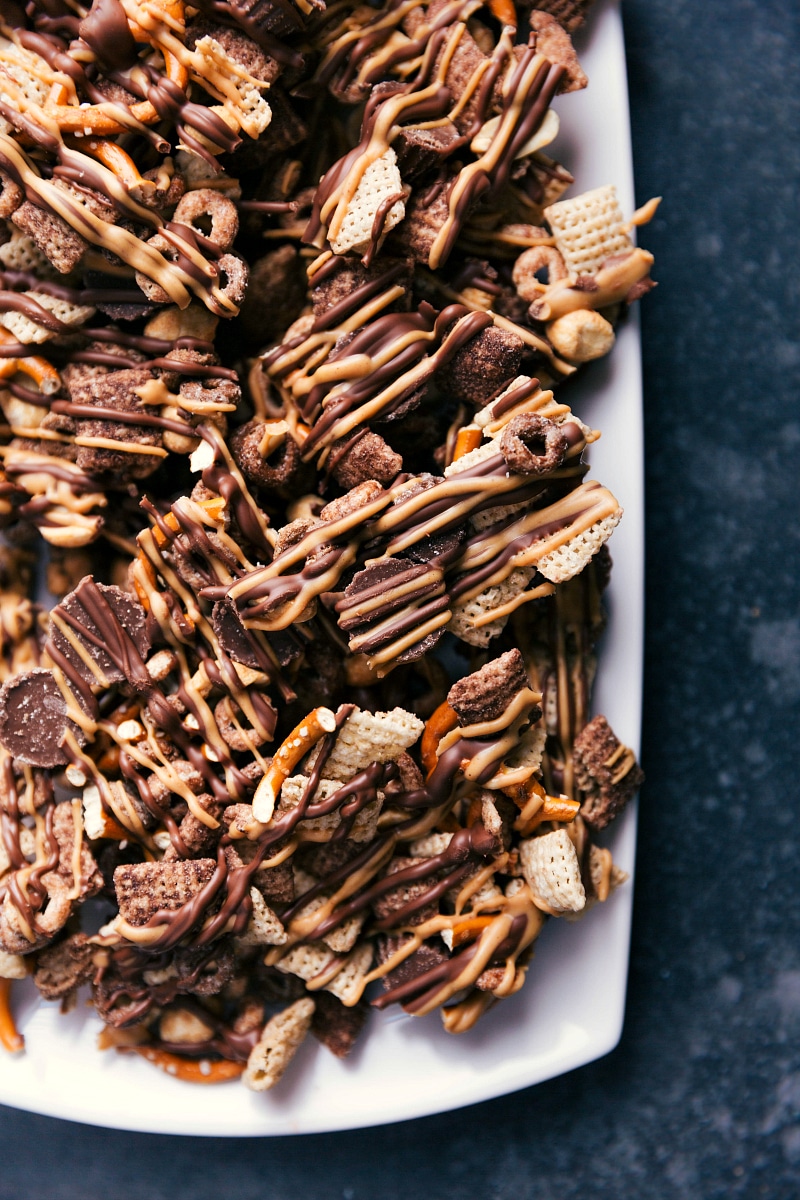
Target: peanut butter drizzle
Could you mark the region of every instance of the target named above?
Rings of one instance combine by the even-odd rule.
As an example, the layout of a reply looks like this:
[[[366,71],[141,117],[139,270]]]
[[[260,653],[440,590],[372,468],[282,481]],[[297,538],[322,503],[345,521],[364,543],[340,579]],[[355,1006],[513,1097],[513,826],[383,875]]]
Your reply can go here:
[[[121,260],[162,286],[172,301],[185,308],[193,293],[219,315],[235,315],[237,308],[219,285],[217,267],[201,253],[200,244],[216,258],[216,248],[187,227],[164,223],[154,211],[142,205],[113,171],[91,156],[94,142],[86,140],[90,155],[65,141],[59,119],[79,103],[75,84],[97,101],[85,118],[88,133],[97,113],[117,130],[128,128],[151,139],[155,136],[123,104],[108,101],[92,86],[82,64],[45,35],[3,29],[30,56],[30,69],[67,103],[41,106],[8,78],[3,85],[12,95],[17,119],[31,139],[57,158],[54,176],[92,187],[106,196],[118,211],[166,235],[176,253],[175,263],[125,229],[94,214],[74,195],[59,191],[52,182],[41,177],[33,161],[11,137],[0,133],[0,162],[23,189],[28,199],[62,218],[89,243],[114,252]],[[238,144],[237,129],[244,127],[255,137],[237,90],[237,81],[263,90],[269,85],[252,77],[216,43],[212,56],[189,50],[181,40],[184,21],[151,4],[105,0],[105,8],[92,13],[85,24],[93,44],[79,43],[82,62],[89,62],[98,50],[108,68],[119,54],[133,70],[123,78],[126,88],[147,98],[138,108],[173,121],[185,144],[213,163],[214,157],[189,131],[190,127],[227,152]],[[223,115],[188,101],[170,66],[176,64],[222,103]],[[136,52],[130,62],[131,35],[117,35],[119,30],[136,29],[138,41],[146,41],[163,53],[167,75],[139,62]],[[153,184],[139,178],[141,189],[152,190]],[[156,138],[160,150],[169,149],[168,144]]]
[[[535,51],[535,38],[514,65],[512,29],[504,29],[492,56],[476,69],[456,104],[448,107],[451,96],[444,85],[451,59],[466,28],[466,17],[481,6],[456,4],[445,7],[432,22],[423,22],[414,39],[387,55],[377,56],[373,68],[360,69],[359,80],[373,83],[376,70],[384,77],[386,72],[419,58],[419,72],[409,84],[398,84],[398,94],[368,101],[359,145],[330,169],[317,190],[312,217],[304,237],[315,245],[335,240],[349,206],[368,167],[387,152],[403,121],[413,116],[423,128],[452,122],[474,95],[478,96],[477,115],[467,136],[456,140],[466,144],[486,120],[492,91],[503,69],[509,68],[502,90],[502,109],[498,127],[486,152],[458,172],[448,194],[449,215],[434,240],[429,256],[430,268],[440,267],[452,251],[470,207],[485,192],[505,183],[515,155],[541,124],[564,72]],[[363,59],[389,36],[415,5],[399,5],[362,27],[346,29],[333,41],[318,72],[318,78],[328,82],[348,57],[341,85],[347,88]],[[371,255],[377,242],[373,236]]]
[[[141,716],[146,732],[144,739],[135,745],[120,735],[114,723],[91,716],[85,706],[94,707],[90,689],[50,641],[48,651],[55,664],[54,673],[67,702],[67,715],[92,738],[99,730],[108,735],[124,754],[124,772],[153,812],[153,802],[144,779],[136,772],[136,765],[146,768],[172,792],[183,796],[196,819],[213,830],[219,823],[198,803],[197,798],[170,765],[159,746],[156,731],[165,730],[200,774],[213,795],[221,800],[242,795],[244,781],[219,731],[214,717],[191,673],[179,642],[174,646],[180,676],[176,695],[193,719],[205,745],[213,756],[211,762],[197,747],[161,691],[153,684],[133,642],[94,586],[83,587],[81,601],[103,636],[98,636],[74,617],[55,610],[55,627],[62,629],[83,663],[91,668],[90,655],[68,628],[79,630],[84,643],[102,645],[144,699]],[[231,695],[245,713],[260,740],[267,740],[274,734],[275,712],[262,696],[243,687],[233,666],[222,652],[209,625],[205,624],[205,637],[216,648],[220,661],[219,679],[225,679]],[[125,796],[93,769],[103,803],[136,840],[153,845]],[[72,738],[70,748],[73,760],[85,765],[88,761]],[[223,784],[212,764],[217,762],[226,776]],[[100,686],[104,683],[96,667],[91,671]],[[168,831],[173,838],[177,831],[168,825]],[[161,630],[168,638],[170,627]],[[155,814],[164,815],[155,804]]]
[[[164,951],[200,924],[191,944],[204,945],[228,929],[242,929],[249,911],[249,886],[253,873],[263,864],[269,850],[297,832],[299,824],[338,810],[342,818],[333,838],[347,836],[358,812],[398,773],[395,763],[374,764],[340,787],[327,800],[314,802],[314,797],[336,734],[325,734],[298,805],[274,818],[265,826],[254,823],[251,835],[257,842],[257,851],[246,867],[228,871],[223,850],[234,832],[222,837],[214,876],[197,895],[177,912],[157,912],[142,926],[134,927],[118,917],[116,931],[130,942]],[[507,748],[507,738],[494,743],[463,737],[444,751],[427,785],[413,792],[393,794],[392,805],[426,811],[421,821],[415,814],[368,846],[358,858],[297,899],[283,919],[288,922],[289,942],[269,954],[268,961],[278,961],[287,948],[299,941],[315,940],[370,903],[374,896],[403,882],[407,871],[367,886],[391,855],[398,838],[413,838],[433,827],[459,796],[467,794],[476,784],[464,774],[459,783],[456,777],[463,762],[478,761],[482,768],[477,783],[491,773]],[[434,880],[419,905],[416,901],[398,914],[398,919],[440,895],[460,881],[472,869],[466,859],[494,854],[494,840],[480,825],[463,831],[443,854],[410,870],[414,878],[425,878],[447,867],[446,880]],[[342,880],[342,886],[308,918],[301,910],[322,891]],[[322,987],[341,970],[342,960],[334,958],[313,984]],[[337,730],[345,721],[353,706],[343,706],[336,715]],[[222,893],[222,907],[212,916],[207,915],[210,903]],[[508,721],[516,727],[518,703],[508,714]],[[530,697],[526,695],[523,702],[530,710]]]
[[[0,903],[8,902],[15,910],[19,932],[33,945],[50,934],[47,928],[40,923],[39,915],[46,903],[48,891],[42,877],[59,865],[59,848],[53,832],[53,817],[55,806],[49,778],[42,774],[40,778],[45,794],[44,805],[37,806],[34,797],[34,778],[30,767],[22,766],[24,783],[22,797],[18,793],[13,760],[4,749],[2,755],[2,803],[0,807],[0,832],[11,866],[10,872],[0,879]],[[22,817],[32,818],[34,825],[34,855],[32,863],[24,854],[21,843]],[[80,863],[75,877],[73,855],[73,877],[80,891]],[[75,832],[76,843],[80,835],[76,825]]]
[[[547,792],[583,799],[575,784],[572,750],[575,738],[589,720],[589,701],[595,667],[594,646],[603,626],[598,577],[594,564],[590,563],[577,577],[557,587],[552,598],[547,601],[547,620],[535,630],[523,621],[515,624],[515,633],[533,683],[544,694],[546,710],[548,696],[555,694],[554,726],[548,725],[548,738],[541,767]],[[626,763],[625,774],[635,760],[629,763],[624,748],[621,757]]]
[[[225,588],[206,587],[201,594],[212,600],[227,595],[234,601],[246,626],[278,631],[292,624],[314,598],[334,589],[340,574],[357,560],[359,545],[369,544],[372,562],[405,551],[427,537],[465,521],[467,517],[502,501],[514,503],[527,496],[547,498],[556,488],[567,493],[544,507],[501,521],[482,530],[440,562],[431,562],[428,573],[413,571],[393,580],[392,587],[336,603],[343,629],[351,628],[366,618],[378,621],[377,627],[355,635],[350,648],[368,652],[376,648],[375,665],[383,665],[447,622],[450,614],[443,593],[462,603],[508,577],[517,567],[531,565],[618,508],[611,494],[595,482],[581,483],[582,467],[565,466],[536,481],[509,473],[500,453],[407,497],[408,481],[396,484],[363,507],[335,521],[321,523],[267,566],[244,574]],[[578,425],[567,422],[561,427],[571,431],[570,457],[577,458],[586,442]],[[398,635],[390,647],[377,649],[390,630]],[[397,612],[397,602],[407,594],[410,604]]]

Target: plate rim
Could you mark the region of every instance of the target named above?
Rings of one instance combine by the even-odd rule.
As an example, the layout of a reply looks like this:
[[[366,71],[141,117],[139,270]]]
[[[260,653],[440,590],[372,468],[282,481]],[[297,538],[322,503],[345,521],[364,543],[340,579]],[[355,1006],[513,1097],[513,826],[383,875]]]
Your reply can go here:
[[[50,1096],[44,1088],[34,1096],[13,1096],[14,1069],[0,1071],[0,1104],[10,1108],[100,1128],[177,1136],[247,1138],[341,1132],[407,1121],[467,1107],[530,1087],[592,1063],[615,1050],[623,1034],[630,953],[638,800],[633,800],[616,825],[614,842],[623,841],[630,856],[629,878],[624,888],[615,894],[617,953],[624,944],[624,956],[620,957],[612,1002],[605,1021],[586,1042],[562,1053],[558,1061],[532,1074],[530,1058],[507,1063],[501,1073],[488,1079],[477,1074],[467,1083],[426,1100],[404,1098],[376,1113],[366,1103],[358,1114],[304,1121],[302,1112],[277,1123],[273,1111],[262,1111],[266,1127],[193,1129],[180,1123],[166,1130],[156,1118],[137,1112],[117,1112],[102,1095],[89,1101],[71,1096]],[[640,326],[637,312],[633,310],[626,321],[624,361],[628,407],[635,412],[635,424],[627,430],[635,447],[635,467],[628,478],[635,494],[635,507],[627,512],[624,523],[629,556],[637,560],[635,601],[628,590],[626,610],[632,610],[635,627],[634,646],[627,651],[635,669],[624,678],[631,697],[625,738],[638,752],[640,744],[643,678],[644,564],[644,506],[643,397]],[[634,201],[630,118],[620,0],[600,0],[590,19],[588,45],[601,34],[613,45],[615,54],[616,113],[626,134],[618,147],[614,182],[620,192],[624,209],[632,209]],[[219,1096],[218,1092],[178,1084],[143,1062],[139,1065],[152,1081],[155,1093],[161,1083],[203,1091],[203,1095]],[[27,1075],[37,1076],[37,1065],[32,1061]],[[614,579],[610,591],[613,604]],[[125,1083],[120,1072],[121,1090]]]

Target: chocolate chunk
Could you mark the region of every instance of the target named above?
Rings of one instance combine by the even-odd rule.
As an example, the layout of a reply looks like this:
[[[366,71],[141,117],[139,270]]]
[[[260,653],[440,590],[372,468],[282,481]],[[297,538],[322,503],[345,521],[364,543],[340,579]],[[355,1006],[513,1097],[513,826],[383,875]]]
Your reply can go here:
[[[242,623],[232,600],[227,597],[215,603],[212,612],[212,626],[223,650],[235,661],[268,673],[273,670],[274,665],[259,643],[260,639],[266,640],[280,665],[285,666],[302,654],[302,648],[290,630],[266,633],[262,631],[248,630]]]
[[[314,995],[315,1007],[311,1028],[311,1033],[338,1058],[347,1057],[364,1025],[369,1011],[368,1006],[362,1002],[354,1006],[345,1006],[336,996],[324,991],[319,991]]]
[[[495,720],[500,717],[517,694],[529,685],[521,652],[515,648],[487,664],[479,670],[457,681],[451,688],[447,697],[448,702],[456,712],[461,726],[465,726]]]
[[[569,449],[569,443],[561,428],[554,422],[537,414],[528,413],[515,416],[505,427],[500,442],[501,451],[510,470],[522,474],[542,475],[551,473],[561,466]]]
[[[404,180],[412,181],[439,166],[454,150],[460,144],[460,139],[454,127],[448,124],[442,127],[426,129],[411,126],[402,128],[392,144],[395,150],[401,175]]]
[[[462,543],[466,535],[466,525],[462,523],[423,538],[415,542],[404,551],[404,555],[413,562],[426,563],[439,558],[446,559],[454,553]],[[423,472],[405,486],[394,504],[400,505],[421,492],[432,488],[443,481],[443,477]],[[424,509],[418,511],[415,519],[420,524],[425,521]]]
[[[391,438],[399,453],[404,454],[402,442],[416,441],[419,449],[419,429],[410,421],[406,420],[409,416],[413,416],[428,394],[427,384],[399,396],[375,418],[374,425],[391,425]],[[432,422],[422,414],[417,414],[424,431],[432,427]],[[402,421],[402,427],[398,427]]]
[[[479,408],[485,406],[512,380],[518,375],[524,348],[523,342],[516,334],[490,325],[481,331],[456,353],[437,375],[437,381],[440,387],[450,398]]]
[[[421,598],[436,590],[438,581],[426,582],[420,591],[406,590],[416,579],[427,575],[424,565],[410,563],[399,557],[385,559],[372,563],[357,573],[345,590],[343,598],[337,603],[340,627],[345,630],[366,626],[376,620],[381,621],[397,609],[403,608],[413,599]],[[354,607],[372,599],[380,602],[380,608],[370,616],[350,615]],[[403,594],[391,600],[381,599],[389,589],[404,586]]]
[[[86,576],[79,584],[51,613],[49,645],[55,653],[54,660],[69,676],[74,675],[90,686],[100,684],[105,686],[126,681],[136,688],[149,687],[150,680],[141,662],[148,654],[150,643],[145,613],[134,597],[115,586],[96,583],[92,576]]]
[[[425,942],[407,958],[381,979],[383,987],[388,990],[411,981],[447,961],[449,957],[446,951],[437,944]],[[379,946],[379,957],[384,963],[392,954],[396,952],[411,935],[403,935],[399,937],[381,939]]]
[[[284,3],[279,3],[275,0],[233,0],[228,6],[232,16],[248,30],[280,36],[296,32],[303,27],[304,22],[300,11],[288,0]],[[311,0],[311,10],[324,11],[325,7],[323,0]]]
[[[397,665],[405,664],[417,661],[425,656],[438,642],[445,631],[446,626],[429,633],[426,637],[410,646],[397,656],[395,661]]]
[[[67,706],[61,691],[51,671],[41,668],[35,668],[7,681],[0,690],[0,741],[12,756],[20,762],[35,766],[52,768],[66,764],[70,758],[62,745],[68,731],[74,736],[79,745],[85,745],[86,736],[76,724],[67,718]]]
[[[437,568],[432,570],[424,564],[414,563],[398,558],[390,558],[370,565],[356,575],[337,604],[340,627],[351,635],[351,647],[369,654],[397,639],[411,634],[416,625],[423,625],[436,614],[444,611],[448,604],[447,596],[443,594],[442,572]],[[396,659],[398,663],[414,661],[434,645],[443,634],[444,625],[405,649]],[[394,588],[401,588],[403,592],[387,600],[385,593]],[[366,611],[357,611],[365,603],[370,606]],[[388,620],[394,612],[398,614],[394,621]]]
[[[623,745],[616,736],[604,716],[598,714],[578,735],[572,748],[576,781],[585,798],[580,811],[585,821],[593,830],[602,830],[616,818],[644,782],[644,774],[638,764],[632,751]]]

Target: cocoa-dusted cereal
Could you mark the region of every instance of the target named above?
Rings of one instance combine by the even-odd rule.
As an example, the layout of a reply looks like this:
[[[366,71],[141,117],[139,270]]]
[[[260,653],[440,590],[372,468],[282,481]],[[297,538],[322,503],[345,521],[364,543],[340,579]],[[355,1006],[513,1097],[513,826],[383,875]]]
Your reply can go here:
[[[466,726],[496,719],[503,713],[517,694],[529,686],[522,656],[519,650],[514,649],[454,684],[448,693],[447,700],[456,713],[460,724]]]
[[[644,776],[631,750],[620,742],[604,717],[599,714],[583,728],[576,739],[573,751],[575,763],[576,779],[585,796],[580,813],[591,828],[598,830],[605,828],[621,811],[641,786]]]

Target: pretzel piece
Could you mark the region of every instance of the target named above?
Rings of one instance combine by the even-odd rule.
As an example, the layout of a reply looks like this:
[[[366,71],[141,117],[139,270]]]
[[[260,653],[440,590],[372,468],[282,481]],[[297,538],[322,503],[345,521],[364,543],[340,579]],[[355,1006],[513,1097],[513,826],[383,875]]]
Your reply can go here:
[[[12,980],[7,978],[0,978],[0,1045],[10,1053],[18,1053],[24,1049],[24,1038],[17,1029],[15,1020],[10,1005],[10,995]]]
[[[322,737],[336,729],[336,720],[332,711],[324,707],[318,707],[299,723],[277,750],[267,771],[259,783],[253,799],[253,813],[255,820],[266,823],[271,819],[277,798],[284,780],[290,776],[293,770],[301,760]]]
[[[478,427],[470,425],[462,427],[458,432],[455,446],[453,454],[453,462],[472,452],[480,446],[483,436],[482,432]]]
[[[102,138],[81,138],[77,147],[84,153],[94,158],[114,173],[129,193],[136,199],[140,199],[155,192],[156,185],[154,181],[143,178],[132,158],[115,142]]]
[[[83,106],[69,105],[52,92],[44,106],[45,114],[55,121],[62,133],[83,136],[91,135],[102,138],[128,132],[130,128],[127,124],[114,118],[109,111],[110,105],[91,104]],[[163,53],[166,78],[183,91],[188,83],[188,71],[173,54],[159,47]],[[152,125],[162,119],[150,101],[146,100],[132,105],[129,110],[132,119],[131,124]]]
[[[437,751],[439,743],[444,736],[458,725],[458,717],[455,711],[448,702],[444,701],[434,712],[426,723],[421,742],[421,761],[427,776],[431,775],[437,764]]]
[[[136,1053],[166,1073],[180,1080],[197,1084],[214,1084],[226,1082],[241,1076],[245,1069],[245,1064],[223,1059],[214,1061],[205,1059],[196,1060],[185,1058],[161,1048],[147,1045],[127,1047],[118,1047],[119,1051]]]
[[[489,0],[488,6],[491,13],[502,25],[511,26],[516,30],[518,22],[515,6],[512,0]]]
[[[10,358],[0,359],[0,379],[12,378],[18,372],[27,376],[37,387],[42,395],[54,395],[61,388],[61,378],[58,372],[47,359],[41,356],[34,355],[20,358]],[[17,340],[4,327],[0,332],[0,344],[11,342]]]

